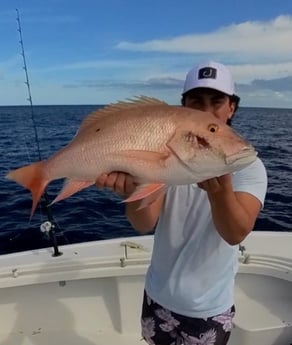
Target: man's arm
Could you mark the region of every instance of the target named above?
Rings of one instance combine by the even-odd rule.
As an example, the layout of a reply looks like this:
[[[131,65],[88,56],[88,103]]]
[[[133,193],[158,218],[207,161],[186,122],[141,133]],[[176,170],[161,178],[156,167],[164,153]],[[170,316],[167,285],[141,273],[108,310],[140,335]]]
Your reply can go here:
[[[261,203],[257,198],[250,194],[245,192],[234,192],[232,186],[230,175],[225,175],[220,177],[211,179],[198,184],[198,186],[207,192],[210,204],[213,221],[218,232],[226,242],[227,242],[231,245],[236,245],[243,241],[253,228],[257,217],[261,209]]]
[[[142,234],[147,233],[153,230],[158,220],[164,201],[165,195],[160,196],[153,202],[148,206],[140,210],[137,209],[140,205],[140,201],[131,202],[126,204],[126,215],[129,221],[135,230]],[[96,187],[106,187],[111,189],[122,196],[125,197],[129,196],[135,189],[137,185],[134,183],[133,179],[130,175],[123,173],[118,172],[114,172],[109,174],[104,174],[100,176],[96,183]]]
[[[139,206],[140,202],[131,202],[126,205],[126,215],[129,221],[135,230],[142,234],[148,233],[153,230],[158,220],[164,201],[165,195],[160,196],[150,205],[140,210],[136,210]]]

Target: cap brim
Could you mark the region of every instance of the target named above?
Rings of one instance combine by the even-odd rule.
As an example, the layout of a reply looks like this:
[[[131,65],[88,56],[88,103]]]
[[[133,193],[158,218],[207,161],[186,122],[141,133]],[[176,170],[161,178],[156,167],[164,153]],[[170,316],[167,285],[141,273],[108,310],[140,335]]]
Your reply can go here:
[[[196,89],[206,89],[215,90],[220,92],[226,95],[231,96],[235,94],[233,93],[229,93],[225,91],[224,91],[221,89],[215,87],[205,86],[197,86],[195,87],[190,89],[182,93],[182,95],[184,95],[189,92]]]

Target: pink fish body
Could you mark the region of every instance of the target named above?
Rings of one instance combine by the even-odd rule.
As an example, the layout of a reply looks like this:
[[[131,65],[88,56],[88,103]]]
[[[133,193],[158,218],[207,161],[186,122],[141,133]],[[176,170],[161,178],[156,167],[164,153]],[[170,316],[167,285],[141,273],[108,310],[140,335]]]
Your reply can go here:
[[[52,203],[62,200],[81,190],[94,184],[97,178],[103,173],[109,173],[113,171],[120,171],[131,174],[141,186],[127,201],[142,199],[168,185],[174,185],[196,183],[214,177],[239,170],[252,163],[256,158],[256,153],[252,146],[243,139],[228,126],[211,114],[179,106],[172,106],[153,98],[141,97],[134,101],[117,103],[106,107],[91,114],[84,119],[76,135],[68,145],[47,159],[9,172],[7,178],[14,180],[32,192],[33,200],[31,217],[48,183],[56,179],[67,178],[62,190]]]

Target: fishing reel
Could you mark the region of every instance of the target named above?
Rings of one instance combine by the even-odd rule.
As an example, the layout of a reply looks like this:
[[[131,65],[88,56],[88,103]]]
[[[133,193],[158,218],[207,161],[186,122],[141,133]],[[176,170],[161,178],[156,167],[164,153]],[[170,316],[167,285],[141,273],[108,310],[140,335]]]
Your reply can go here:
[[[42,233],[46,233],[48,234],[54,227],[53,223],[49,221],[46,221],[40,225],[40,229]]]
[[[47,234],[51,240],[53,244],[53,248],[54,252],[53,252],[52,256],[55,257],[62,255],[62,252],[59,251],[58,246],[58,245],[54,229],[55,227],[55,225],[50,221],[45,221],[40,225],[40,229],[42,233]]]

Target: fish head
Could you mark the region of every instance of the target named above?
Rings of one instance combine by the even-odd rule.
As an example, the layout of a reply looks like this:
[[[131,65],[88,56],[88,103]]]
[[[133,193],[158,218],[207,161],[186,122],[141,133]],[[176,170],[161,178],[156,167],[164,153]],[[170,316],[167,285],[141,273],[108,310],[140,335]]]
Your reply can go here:
[[[212,114],[191,109],[193,113],[192,116],[183,116],[178,123],[175,133],[169,141],[167,145],[172,152],[182,164],[196,176],[198,180],[202,181],[206,179],[241,170],[256,160],[257,153],[252,145],[229,126],[216,117]]]

